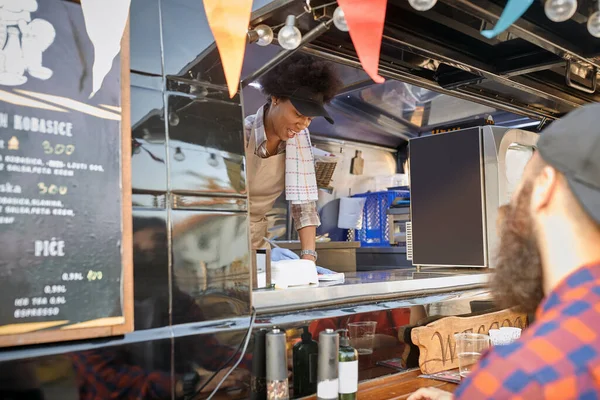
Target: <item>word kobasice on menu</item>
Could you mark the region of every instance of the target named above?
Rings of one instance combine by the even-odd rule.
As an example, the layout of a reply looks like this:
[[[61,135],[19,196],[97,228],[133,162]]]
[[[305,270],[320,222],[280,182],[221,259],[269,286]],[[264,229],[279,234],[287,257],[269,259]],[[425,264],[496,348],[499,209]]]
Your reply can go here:
[[[17,131],[33,132],[70,137],[73,137],[73,124],[69,122],[33,117],[18,115],[12,115],[13,124],[9,123],[10,116],[5,113],[0,113],[0,128],[11,128]]]

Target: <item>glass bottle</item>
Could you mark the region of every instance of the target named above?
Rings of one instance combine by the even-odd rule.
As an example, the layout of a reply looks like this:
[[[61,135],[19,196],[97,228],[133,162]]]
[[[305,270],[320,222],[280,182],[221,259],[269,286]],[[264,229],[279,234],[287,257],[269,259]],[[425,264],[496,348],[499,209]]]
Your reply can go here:
[[[358,388],[358,354],[357,350],[350,346],[347,330],[339,330],[340,338],[338,371],[339,381],[339,400],[356,400]]]
[[[294,398],[309,396],[316,393],[317,389],[318,344],[316,341],[312,340],[312,336],[306,325],[301,336],[301,341],[295,344],[293,348],[293,376]]]

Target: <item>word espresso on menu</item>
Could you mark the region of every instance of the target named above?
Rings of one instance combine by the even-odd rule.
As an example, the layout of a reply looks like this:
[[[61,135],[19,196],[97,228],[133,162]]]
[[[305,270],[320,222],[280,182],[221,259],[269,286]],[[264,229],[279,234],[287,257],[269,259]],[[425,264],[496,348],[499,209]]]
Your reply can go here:
[[[75,217],[75,211],[64,204],[62,197],[68,195],[70,185],[63,183],[56,183],[52,180],[51,176],[70,177],[75,177],[77,172],[86,171],[97,173],[104,173],[104,167],[99,164],[91,164],[71,160],[76,154],[76,145],[64,141],[72,137],[74,132],[72,122],[45,119],[20,115],[10,115],[6,113],[0,113],[0,132],[9,130],[13,134],[8,140],[0,138],[0,172],[4,171],[12,173],[37,175],[41,177],[35,185],[35,197],[31,196],[31,190],[25,191],[19,182],[0,181],[0,225],[7,225],[14,224],[19,216],[35,215],[65,217]],[[36,133],[55,136],[57,140],[51,137],[46,138],[38,144],[39,149],[25,149],[22,142],[23,135]],[[39,157],[20,155],[26,151],[44,156]],[[35,140],[28,140],[27,144],[35,143]]]

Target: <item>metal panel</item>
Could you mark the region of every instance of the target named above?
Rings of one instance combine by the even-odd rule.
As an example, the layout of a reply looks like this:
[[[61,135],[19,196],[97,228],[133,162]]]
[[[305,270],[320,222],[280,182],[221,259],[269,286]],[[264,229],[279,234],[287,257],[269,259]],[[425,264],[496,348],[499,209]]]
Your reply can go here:
[[[171,312],[169,274],[169,253],[167,221],[167,210],[147,210],[135,208],[133,212],[134,296],[134,314],[135,330],[149,329],[167,326],[171,324],[170,316]]]
[[[250,280],[251,274],[248,216],[244,213],[185,211],[175,210],[171,212],[173,264],[173,324],[214,320],[249,314],[250,308],[251,284]]]
[[[156,75],[162,75],[162,57],[160,27],[160,19],[159,0],[132,0],[130,14],[130,40],[133,45],[130,47],[131,55],[131,70]]]
[[[182,195],[174,194],[171,198],[172,202],[171,206],[173,209],[188,210],[215,211],[219,211],[246,212],[248,208],[248,203],[246,198],[242,197],[218,197],[200,196]]]
[[[487,126],[482,128],[483,142],[483,155],[485,175],[485,191],[487,230],[487,250],[490,268],[496,267],[496,253],[500,240],[498,236],[497,225],[498,208],[509,202],[511,193],[508,186],[507,175],[507,154],[510,146],[514,144],[534,148],[537,142],[539,135],[533,132],[526,131],[515,129],[509,129]]]
[[[147,192],[167,192],[167,169],[165,144],[166,140],[164,119],[163,92],[137,86],[132,82],[131,93],[132,146],[131,166],[132,172],[132,188],[134,193]],[[139,75],[131,74],[137,78]]]
[[[306,288],[287,291],[284,297],[279,290],[257,291],[253,293],[253,300],[255,308],[261,313],[267,312],[272,313],[308,309],[315,307],[321,307],[333,304],[358,302],[362,299],[368,298],[381,300],[392,297],[399,298],[427,292],[445,291],[457,287],[480,287],[485,285],[490,278],[490,274],[484,273],[442,273],[436,272],[416,274],[413,269],[391,271],[346,273],[346,282],[342,285],[319,288]]]
[[[246,188],[244,145],[242,112],[238,98],[230,101],[222,91],[207,90],[207,94],[203,97],[169,94],[168,99],[169,149],[171,190],[180,193],[243,196],[247,195]]]

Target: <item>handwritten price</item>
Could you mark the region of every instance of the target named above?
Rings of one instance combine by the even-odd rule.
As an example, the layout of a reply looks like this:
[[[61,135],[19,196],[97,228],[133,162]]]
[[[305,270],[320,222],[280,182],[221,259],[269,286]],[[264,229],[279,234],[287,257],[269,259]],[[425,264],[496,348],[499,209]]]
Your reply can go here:
[[[49,141],[45,141],[41,143],[45,154],[54,154],[59,155],[64,154],[69,155],[73,154],[75,150],[75,146],[73,145],[68,145],[60,144],[52,145]]]
[[[46,294],[65,293],[67,291],[65,286],[63,285],[46,285],[44,288],[44,293]]]
[[[88,281],[101,280],[103,276],[102,272],[100,271],[94,271],[90,270],[87,275],[87,277]]]
[[[65,281],[80,281],[84,279],[82,273],[66,273],[66,272],[62,274],[62,280]]]
[[[41,182],[39,184],[38,182],[39,193],[44,195],[45,194],[55,195],[57,194],[62,195],[66,195],[69,189],[65,186],[58,186],[54,184],[46,185],[45,183]]]

